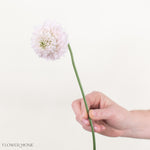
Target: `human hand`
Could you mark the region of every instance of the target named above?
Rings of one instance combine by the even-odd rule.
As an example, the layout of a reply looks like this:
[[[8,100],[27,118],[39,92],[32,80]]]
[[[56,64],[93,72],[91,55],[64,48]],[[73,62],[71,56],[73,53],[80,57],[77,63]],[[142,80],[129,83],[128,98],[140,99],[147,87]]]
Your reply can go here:
[[[86,94],[86,99],[89,110],[89,116],[92,120],[95,132],[100,133],[100,134],[112,137],[124,136],[125,132],[128,131],[131,127],[131,123],[132,121],[131,116],[129,111],[120,106],[114,102],[109,98],[102,93],[100,92],[95,91],[91,93],[87,95]],[[76,120],[80,123],[85,130],[90,131],[91,131],[91,129],[88,117],[83,99],[78,99],[74,101],[73,100],[72,107],[74,112],[76,116]]]

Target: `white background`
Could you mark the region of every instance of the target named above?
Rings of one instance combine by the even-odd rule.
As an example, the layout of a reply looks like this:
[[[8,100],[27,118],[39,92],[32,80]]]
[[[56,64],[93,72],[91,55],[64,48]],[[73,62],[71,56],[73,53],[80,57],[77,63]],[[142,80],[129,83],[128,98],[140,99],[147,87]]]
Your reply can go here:
[[[30,142],[34,143],[33,150],[49,150],[53,149],[70,150],[82,150],[80,149],[92,150],[92,138],[91,133],[84,131],[80,125],[76,122],[74,114],[71,108],[72,101],[81,97],[81,95],[70,60],[69,51],[62,59],[52,62],[41,59],[35,54],[30,41],[34,27],[42,23],[47,19],[56,21],[62,24],[65,30],[68,34],[73,51],[78,71],[86,94],[94,90],[101,91],[116,102],[129,110],[136,109],[150,109],[150,0],[92,0],[93,1],[81,0],[12,0],[0,1],[0,2],[0,143],[17,142]],[[150,150],[150,141],[146,140],[125,138],[111,138],[103,136],[96,134],[97,150],[108,150],[112,149],[117,150]],[[0,149],[6,150],[5,146]],[[10,148],[7,150],[12,150],[15,148]]]

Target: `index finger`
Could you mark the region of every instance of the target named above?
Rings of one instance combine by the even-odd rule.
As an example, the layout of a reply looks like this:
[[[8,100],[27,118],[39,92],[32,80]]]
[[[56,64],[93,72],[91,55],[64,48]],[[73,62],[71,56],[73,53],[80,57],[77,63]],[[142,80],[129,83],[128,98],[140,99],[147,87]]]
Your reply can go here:
[[[99,92],[93,91],[95,92],[92,92],[86,95],[85,97],[88,108],[89,109],[93,108],[94,109],[99,108],[100,103],[99,98]],[[88,115],[85,105],[84,101],[82,98],[81,105],[81,111],[83,118],[88,119]]]

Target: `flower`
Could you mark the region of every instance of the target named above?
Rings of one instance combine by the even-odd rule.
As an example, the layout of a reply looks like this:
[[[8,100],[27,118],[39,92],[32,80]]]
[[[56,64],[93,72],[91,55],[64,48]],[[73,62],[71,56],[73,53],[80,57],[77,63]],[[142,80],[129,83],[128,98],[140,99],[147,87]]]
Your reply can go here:
[[[41,57],[48,59],[54,60],[60,58],[66,51],[68,47],[70,54],[73,68],[79,85],[83,98],[87,114],[89,111],[85,96],[80,79],[76,68],[72,51],[70,44],[68,42],[67,36],[60,25],[55,23],[47,22],[40,26],[38,27],[33,34],[32,41],[32,46],[36,53]],[[93,150],[96,150],[96,146],[95,135],[93,125],[91,118],[89,118],[92,133],[93,141]]]
[[[49,59],[53,60],[58,59],[67,51],[68,44],[68,40],[67,35],[63,30],[63,28],[58,24],[54,22],[45,22],[44,24],[35,29],[34,33],[33,31],[32,42],[32,47],[35,51],[39,57],[45,58],[49,60]]]

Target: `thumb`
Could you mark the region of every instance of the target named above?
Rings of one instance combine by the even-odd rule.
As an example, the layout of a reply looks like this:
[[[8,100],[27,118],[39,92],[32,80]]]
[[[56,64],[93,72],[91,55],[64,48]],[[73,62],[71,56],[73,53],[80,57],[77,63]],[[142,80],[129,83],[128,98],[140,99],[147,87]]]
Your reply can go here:
[[[98,120],[109,119],[111,115],[111,113],[109,109],[105,108],[106,109],[91,109],[89,112],[89,117],[93,120]]]

